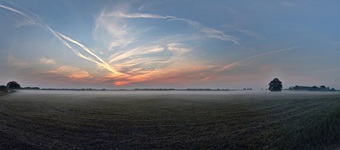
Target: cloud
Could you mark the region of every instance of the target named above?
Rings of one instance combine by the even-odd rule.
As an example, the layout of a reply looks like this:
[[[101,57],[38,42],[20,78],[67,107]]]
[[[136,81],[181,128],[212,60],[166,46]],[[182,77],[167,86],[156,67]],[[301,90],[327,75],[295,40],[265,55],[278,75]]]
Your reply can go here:
[[[107,14],[107,16],[119,17],[124,18],[146,18],[161,19],[174,19],[174,17],[170,17],[170,16],[168,17],[154,14],[142,13],[126,13],[119,11],[117,12],[112,12]]]
[[[170,16],[164,16],[155,14],[143,13],[129,13],[127,7],[114,12],[106,13],[103,11],[96,19],[96,27],[93,32],[98,41],[103,39],[107,45],[108,51],[112,50],[108,58],[103,58],[80,42],[75,40],[68,36],[53,29],[35,14],[29,11],[23,12],[7,6],[1,5],[0,7],[20,15],[51,33],[57,39],[77,56],[96,65],[101,69],[108,71],[106,77],[112,79],[115,85],[124,85],[136,82],[142,82],[164,78],[178,75],[192,71],[197,72],[192,66],[195,62],[191,59],[187,59],[186,54],[194,50],[183,42],[196,39],[189,35],[162,35],[159,39],[150,41],[143,44],[134,42],[145,39],[139,34],[149,31],[153,27],[141,28],[132,27],[128,24],[129,19],[159,19],[184,22],[197,31],[198,34],[205,38],[211,38],[228,41],[238,44],[238,38],[228,35],[221,31],[213,28],[206,27],[199,23],[192,20]],[[48,73],[62,75],[75,80],[87,79],[91,78],[89,72],[76,67],[66,65],[62,65],[55,69],[48,71]],[[46,58],[42,58],[38,61],[43,64],[56,64],[55,60]],[[197,63],[198,66],[204,66],[200,63]]]
[[[53,59],[48,59],[44,57],[42,58],[40,58],[39,61],[41,64],[52,65],[56,64],[55,60]]]
[[[76,67],[64,65],[58,67],[53,70],[48,71],[47,73],[57,74],[60,75],[65,76],[71,79],[75,80],[86,79],[91,77],[89,73],[89,72],[86,71]]]
[[[129,50],[128,51],[114,54],[111,55],[109,59],[109,63],[119,62],[117,61],[123,60],[127,58],[133,58],[135,55],[135,57],[139,55],[147,54],[151,52],[156,52],[160,50],[158,49],[162,49],[162,47],[158,45],[152,45],[154,46],[141,47],[143,46],[139,47]]]
[[[113,75],[107,75],[107,78],[114,79],[113,83],[116,85],[126,85],[131,83],[152,81],[163,82],[165,83],[165,80],[170,81],[167,79],[183,78],[177,80],[186,80],[185,77],[191,75],[190,80],[194,79],[193,76],[197,78],[204,76],[208,72],[199,73],[197,72],[206,70],[211,68],[211,66],[206,66],[199,62],[190,60],[186,58],[185,54],[191,51],[191,48],[184,44],[178,43],[170,43],[164,46],[158,45],[142,46],[111,57],[112,63],[116,65],[119,70],[125,72],[131,76],[125,77],[116,77]],[[158,53],[168,54],[161,57]],[[157,54],[157,57],[153,57],[153,54]],[[182,75],[185,74],[185,76]]]
[[[220,40],[231,41],[235,44],[239,44],[238,40],[240,40],[238,38],[234,36],[228,35],[221,31],[213,28],[203,26],[203,25],[198,22],[188,19],[176,17],[174,16],[164,16],[155,14],[145,13],[141,13],[137,12],[133,13],[128,12],[128,10],[117,10],[119,11],[115,11],[105,14],[106,13],[102,13],[102,16],[111,17],[123,18],[132,19],[160,19],[177,21],[181,21],[186,23],[196,29],[200,32],[205,34],[207,37],[211,38],[215,38]]]
[[[109,63],[115,64],[119,70],[127,73],[131,75],[130,77],[123,77],[132,82],[138,82],[148,80],[149,77],[153,76],[162,72],[166,72],[169,65],[173,65],[177,60],[182,58],[183,54],[184,54],[190,51],[190,49],[184,45],[179,43],[170,43],[165,46],[157,45],[142,46],[135,48],[119,54],[115,54],[110,57],[111,59]],[[166,55],[162,55],[162,53],[166,53]]]
[[[135,38],[131,37],[130,37],[123,39],[119,39],[111,42],[108,49],[110,50],[114,48],[115,47],[120,47],[124,48],[125,47],[131,43],[133,43],[135,40]]]
[[[234,44],[238,44],[238,38],[233,36],[228,35],[221,31],[212,28],[206,27],[195,21],[187,19],[170,16],[165,16],[149,13],[129,12],[129,6],[123,5],[125,6],[120,8],[116,7],[112,12],[102,11],[101,13],[96,19],[96,23],[95,34],[107,43],[109,51],[110,50],[117,48],[115,53],[111,54],[108,60],[108,63],[114,66],[117,71],[125,73],[129,75],[122,78],[118,76],[109,75],[109,77],[120,81],[124,80],[124,85],[130,82],[139,82],[149,80],[149,77],[157,78],[156,74],[163,74],[163,72],[167,72],[166,68],[174,64],[176,60],[184,60],[184,55],[193,49],[187,46],[182,42],[206,38],[211,38],[228,41],[232,41]],[[142,45],[134,44],[134,48],[127,50],[119,50],[117,47],[123,48],[138,40],[145,40],[141,38],[138,33],[142,33],[149,30],[140,27],[137,29],[132,26],[129,21],[134,19],[159,19],[171,21],[179,21],[187,24],[197,31],[197,33],[204,34],[199,37],[188,36],[176,37],[178,35],[165,35],[158,40]],[[108,35],[103,37],[98,36],[98,31],[102,35]],[[188,58],[187,63],[191,63]],[[105,33],[102,32],[104,29]]]
[[[96,26],[93,32],[94,38],[96,40],[101,42],[105,44],[107,50],[113,50],[117,48],[123,48],[128,45],[136,41],[136,37],[141,31],[133,30],[125,21],[120,18],[116,17],[111,17],[109,16],[103,11],[100,15],[96,17]]]
[[[233,36],[228,35],[224,33],[223,32],[212,28],[203,27],[201,28],[200,29],[201,32],[206,34],[209,37],[218,39],[222,40],[231,41],[235,44],[239,44],[238,40],[239,39]]]
[[[29,26],[37,24],[34,22],[34,21],[26,19],[26,20],[16,23],[15,26],[19,28],[20,27],[25,26]]]
[[[241,29],[236,29],[236,31],[243,33],[250,36],[261,40],[265,40],[265,37],[255,32],[249,30]]]
[[[8,57],[7,64],[13,66],[21,68],[30,68],[31,66],[30,64],[22,60],[16,58],[12,55],[9,55]]]
[[[183,44],[179,43],[171,43],[167,45],[167,48],[168,50],[173,52],[177,54],[183,54],[189,52],[191,49],[187,47],[186,48]]]

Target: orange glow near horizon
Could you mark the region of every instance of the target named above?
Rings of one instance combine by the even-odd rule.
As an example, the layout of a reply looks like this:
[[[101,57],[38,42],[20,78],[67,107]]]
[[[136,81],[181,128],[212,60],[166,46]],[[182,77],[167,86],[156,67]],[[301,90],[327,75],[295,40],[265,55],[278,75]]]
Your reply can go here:
[[[114,82],[114,85],[117,86],[121,86],[130,84],[130,82],[122,81],[121,81]]]

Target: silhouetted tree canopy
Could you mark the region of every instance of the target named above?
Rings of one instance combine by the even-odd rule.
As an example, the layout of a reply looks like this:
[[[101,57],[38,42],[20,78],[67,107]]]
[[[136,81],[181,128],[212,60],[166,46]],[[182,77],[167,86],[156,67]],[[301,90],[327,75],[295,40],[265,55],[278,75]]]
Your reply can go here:
[[[10,81],[12,82],[7,83],[7,88],[10,89],[20,89],[21,88],[20,84],[19,84],[15,81]]]
[[[269,84],[269,90],[272,91],[281,91],[282,89],[282,83],[278,78],[274,78]]]

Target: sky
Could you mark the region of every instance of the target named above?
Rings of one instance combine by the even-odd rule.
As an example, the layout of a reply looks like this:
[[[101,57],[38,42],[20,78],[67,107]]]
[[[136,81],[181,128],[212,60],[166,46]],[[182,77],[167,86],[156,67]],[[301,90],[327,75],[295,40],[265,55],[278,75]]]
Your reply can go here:
[[[5,84],[10,81],[16,81],[23,86],[32,86],[62,88],[213,88],[267,88],[270,81],[274,78],[278,78],[282,81],[284,89],[296,85],[317,86],[324,85],[340,89],[340,8],[340,1],[334,0],[321,1],[315,0],[278,0],[274,1],[262,0],[257,1],[247,0],[234,1],[224,0],[205,1],[187,0],[100,0],[96,1],[88,0],[62,0],[56,1],[34,0],[0,0],[0,84]]]

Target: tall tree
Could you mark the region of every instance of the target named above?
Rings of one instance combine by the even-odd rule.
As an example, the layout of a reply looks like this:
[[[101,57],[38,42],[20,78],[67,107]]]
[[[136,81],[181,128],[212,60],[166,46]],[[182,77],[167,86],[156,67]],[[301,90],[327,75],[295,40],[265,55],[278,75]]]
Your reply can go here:
[[[12,81],[7,83],[7,88],[10,89],[20,89],[21,88],[20,83],[19,85],[16,81]]]
[[[269,84],[269,90],[272,91],[282,91],[282,83],[278,78],[274,78]]]

